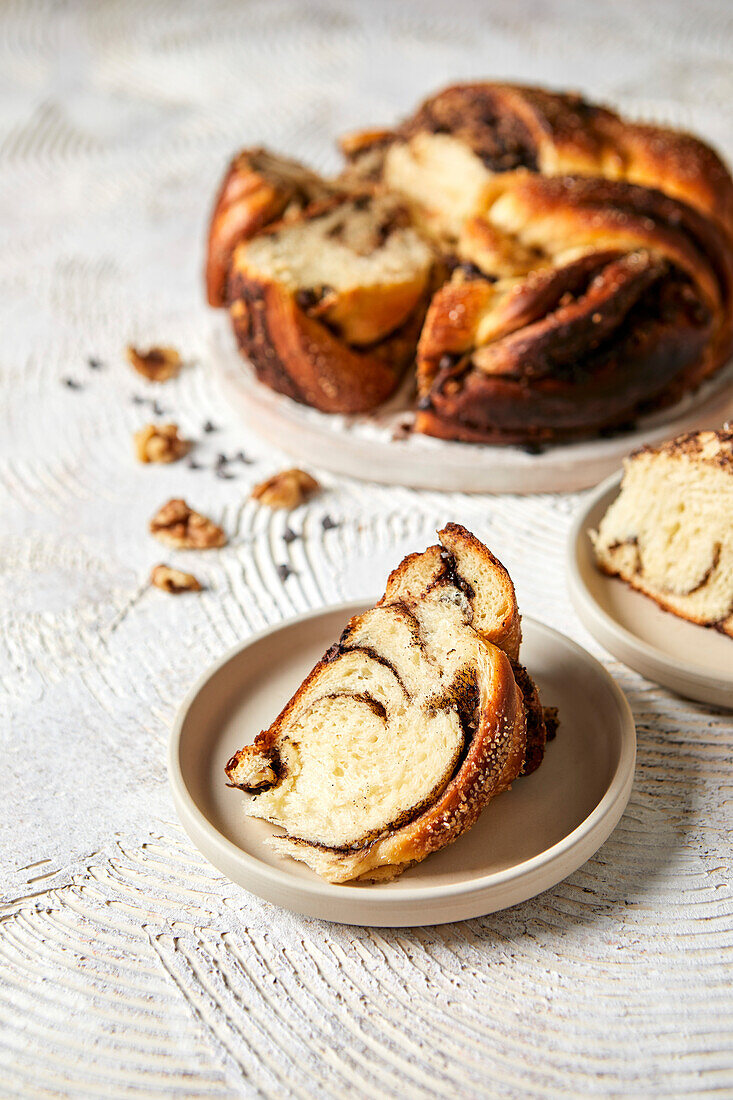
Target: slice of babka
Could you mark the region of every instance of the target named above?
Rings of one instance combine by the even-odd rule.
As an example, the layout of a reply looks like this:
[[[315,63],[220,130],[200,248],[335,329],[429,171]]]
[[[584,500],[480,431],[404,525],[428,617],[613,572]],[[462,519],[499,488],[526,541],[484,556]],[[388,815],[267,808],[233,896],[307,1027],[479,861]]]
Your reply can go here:
[[[261,380],[285,395],[326,412],[354,413],[372,408],[392,395],[413,355],[424,314],[434,265],[434,252],[410,225],[404,207],[393,195],[365,194],[338,197],[306,209],[298,217],[278,223],[235,249],[228,279],[228,297],[235,334],[242,351],[252,362]]]
[[[244,812],[281,826],[286,833],[269,841],[276,851],[303,862],[331,882],[388,880],[451,842],[472,826],[490,799],[506,789],[525,770],[532,770],[542,759],[547,729],[534,683],[518,661],[521,630],[514,589],[507,572],[479,540],[458,524],[448,524],[439,534],[441,545],[407,557],[389,578],[385,595],[374,608],[353,618],[269,728],[234,755],[225,768],[230,784],[250,794]]]
[[[206,264],[206,285],[209,304],[218,308],[226,303],[229,266],[236,245],[250,238],[276,220],[294,217],[310,204],[327,199],[340,192],[341,188],[322,178],[301,163],[260,148],[242,150],[230,163],[216,199],[210,225]]]
[[[599,566],[606,573],[617,576],[656,601],[663,608],[693,622],[717,629],[733,638],[733,429],[687,433],[656,447],[644,447],[627,458],[620,493],[604,515],[597,532],[590,532]]]

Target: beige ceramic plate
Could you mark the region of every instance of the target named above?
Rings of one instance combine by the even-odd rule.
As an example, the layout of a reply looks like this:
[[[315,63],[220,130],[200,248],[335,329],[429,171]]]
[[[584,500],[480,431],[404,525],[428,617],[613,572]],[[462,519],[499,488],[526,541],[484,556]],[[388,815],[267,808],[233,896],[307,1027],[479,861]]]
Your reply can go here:
[[[273,854],[264,842],[275,828],[242,814],[243,794],[226,786],[223,766],[235,750],[269,724],[309,670],[338,635],[350,616],[365,609],[361,602],[310,613],[255,636],[223,658],[196,685],[181,708],[170,740],[169,775],[175,804],[184,827],[203,854],[228,877],[264,899],[306,915],[359,925],[404,926],[440,923],[478,916],[525,900],[556,884],[586,861],[609,836],[626,806],[632,783],[635,758],[635,728],[625,696],[601,665],[574,643],[542,624],[524,619],[523,657],[537,681],[546,705],[558,705],[562,726],[540,769],[494,800],[470,832],[388,885],[332,885],[320,879],[302,864]]]
[[[618,494],[622,474],[617,473],[601,485],[583,505],[570,533],[567,565],[569,590],[572,602],[583,623],[600,644],[620,660],[649,679],[692,699],[733,709],[733,640],[715,631],[693,624],[662,610],[649,598],[635,591],[616,578],[608,577],[596,568],[588,531],[597,528],[604,513]]]
[[[210,350],[220,384],[228,402],[249,428],[306,464],[366,480],[424,489],[468,492],[517,493],[572,491],[594,486],[616,469],[627,453],[643,443],[655,443],[685,431],[720,423],[733,415],[733,363],[698,391],[671,408],[643,418],[633,432],[613,437],[552,446],[539,454],[530,454],[518,446],[490,446],[442,440],[418,434],[405,435],[403,426],[413,420],[414,382],[408,378],[391,400],[372,413],[350,416],[325,414],[289,399],[257,381],[253,370],[237,351],[226,311],[218,311],[212,319]]]

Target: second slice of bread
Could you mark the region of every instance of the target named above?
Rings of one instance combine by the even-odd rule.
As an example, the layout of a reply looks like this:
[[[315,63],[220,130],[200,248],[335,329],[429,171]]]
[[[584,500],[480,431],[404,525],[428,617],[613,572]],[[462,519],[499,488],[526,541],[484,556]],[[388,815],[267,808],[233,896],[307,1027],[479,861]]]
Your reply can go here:
[[[674,614],[733,637],[733,430],[691,432],[655,447],[644,447],[627,459],[620,493],[603,517],[597,532],[590,532],[597,560],[602,571],[618,576]]]
[[[389,579],[385,596],[376,607],[351,620],[341,637],[310,674],[270,728],[238,752],[226,765],[229,782],[250,794],[245,813],[282,826],[286,835],[272,839],[274,850],[302,861],[331,882],[390,878],[449,843],[471,827],[488,801],[520,776],[529,752],[536,767],[544,747],[544,722],[533,682],[517,662],[521,626],[513,588],[505,569],[476,538],[459,525],[450,524],[440,532],[441,545],[408,557]],[[534,739],[528,747],[528,722]],[[543,745],[538,754],[539,726]]]

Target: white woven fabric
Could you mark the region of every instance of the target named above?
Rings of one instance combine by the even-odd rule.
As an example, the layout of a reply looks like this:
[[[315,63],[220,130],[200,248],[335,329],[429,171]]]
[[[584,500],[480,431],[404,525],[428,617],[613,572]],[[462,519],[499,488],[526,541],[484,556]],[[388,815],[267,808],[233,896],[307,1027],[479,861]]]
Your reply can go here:
[[[251,485],[280,466],[282,457],[241,430],[220,395],[208,357],[200,273],[207,208],[227,156],[243,143],[263,142],[328,169],[337,166],[333,137],[343,130],[396,119],[422,95],[453,78],[496,76],[575,87],[632,112],[696,129],[732,154],[730,4],[542,2],[269,2],[60,4],[17,0],[0,8],[0,260],[2,428],[0,435],[0,852],[3,898],[0,944],[0,1093],[10,1096],[294,1096],[413,1097],[681,1095],[733,1089],[731,1036],[730,717],[679,700],[607,659],[629,697],[639,728],[638,774],[630,805],[616,832],[595,858],[557,888],[513,910],[459,925],[395,933],[333,926],[288,915],[228,884],[198,856],[175,821],[163,761],[168,728],[187,687],[214,658],[251,631],[310,607],[374,592],[404,551],[425,545],[444,519],[464,521],[489,543],[516,579],[521,606],[599,653],[568,607],[563,578],[564,542],[577,497],[496,498],[422,493],[326,478],[328,492],[289,517],[257,508],[247,498]],[[209,587],[201,596],[174,599],[146,586],[150,567],[160,559],[187,566],[189,557],[161,551],[147,533],[147,519],[175,494],[222,521],[232,537],[228,548],[196,556],[194,570]],[[195,455],[205,468],[139,466],[132,458],[131,434],[150,414],[133,397],[155,398],[200,445]],[[194,361],[175,381],[157,389],[132,374],[121,354],[127,341],[172,343]],[[214,476],[216,453],[243,449],[256,461],[228,480]],[[286,521],[305,537],[288,545],[281,539]],[[285,562],[296,572],[283,582],[276,567]],[[340,525],[324,532],[325,513]]]

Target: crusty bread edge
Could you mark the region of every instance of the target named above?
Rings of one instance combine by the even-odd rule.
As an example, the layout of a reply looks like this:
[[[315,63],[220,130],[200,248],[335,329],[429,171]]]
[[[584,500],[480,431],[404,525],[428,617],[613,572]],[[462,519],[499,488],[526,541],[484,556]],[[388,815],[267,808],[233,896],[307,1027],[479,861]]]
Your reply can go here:
[[[522,695],[516,684],[508,657],[496,647],[483,642],[488,657],[494,666],[492,697],[482,709],[476,732],[464,761],[435,803],[412,821],[366,847],[353,852],[340,852],[286,836],[273,837],[267,842],[274,851],[303,862],[328,881],[340,883],[358,879],[365,881],[385,881],[400,874],[407,866],[420,862],[436,851],[452,843],[472,826],[491,799],[509,788],[523,767],[526,726]]]
[[[665,601],[664,596],[647,588],[642,581],[624,576],[623,574],[601,560],[596,555],[596,563],[599,570],[607,576],[617,579],[654,602],[662,611],[674,615],[683,620],[708,629],[714,630],[733,639],[733,612],[721,620],[713,622],[707,621],[684,612]]]

